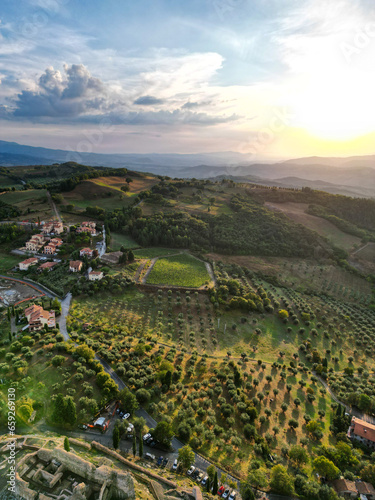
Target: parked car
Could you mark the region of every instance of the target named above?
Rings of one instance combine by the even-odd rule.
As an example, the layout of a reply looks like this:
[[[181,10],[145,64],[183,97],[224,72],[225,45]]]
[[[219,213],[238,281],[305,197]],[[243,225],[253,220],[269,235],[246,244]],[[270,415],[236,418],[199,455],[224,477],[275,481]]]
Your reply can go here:
[[[188,475],[192,475],[195,470],[195,466],[192,465],[188,470],[187,473]]]
[[[217,493],[219,496],[222,496],[223,492],[224,494],[225,488],[222,484],[222,487],[221,485]]]
[[[172,466],[172,470],[176,471],[178,468],[178,461],[179,460],[175,459],[173,464]]]
[[[230,493],[230,489],[228,488],[226,488],[222,496],[222,498],[228,498]]]
[[[236,496],[237,496],[237,492],[233,490],[229,497],[229,500],[235,500]]]
[[[197,479],[198,475],[199,477],[200,472],[199,468],[198,470],[197,468],[192,474],[192,478],[195,479]]]
[[[162,466],[165,467],[168,465],[169,461],[169,460],[166,456],[163,461],[163,462]]]
[[[153,443],[153,439],[151,435],[149,436],[151,437],[147,438],[146,443],[148,446],[152,441]]]
[[[151,435],[150,433],[146,433],[143,437],[143,441],[147,441],[150,437],[151,439]]]
[[[202,486],[205,486],[207,483],[208,479],[208,475],[205,475],[202,480],[201,483]]]
[[[89,427],[85,424],[82,424],[78,425],[78,428],[82,430],[87,430],[88,428]]]
[[[204,476],[204,473],[203,472],[199,472],[198,476],[197,476],[196,480],[199,484],[201,482]]]
[[[157,465],[160,466],[162,465],[163,460],[163,456],[159,456],[161,457],[158,457],[157,461]]]
[[[130,413],[125,413],[122,417],[123,420],[128,419],[130,417]]]
[[[151,453],[146,453],[145,456],[145,458],[151,460],[151,461],[155,460],[155,455],[149,454]]]
[[[148,445],[153,448],[154,447],[155,447],[157,443],[152,439],[150,443]]]

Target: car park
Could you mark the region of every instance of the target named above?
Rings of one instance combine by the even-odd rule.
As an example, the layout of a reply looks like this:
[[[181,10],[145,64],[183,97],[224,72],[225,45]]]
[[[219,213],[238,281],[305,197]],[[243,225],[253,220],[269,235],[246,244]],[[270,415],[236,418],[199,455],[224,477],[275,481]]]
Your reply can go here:
[[[208,479],[208,475],[205,475],[202,480],[201,483],[202,486],[205,486],[207,483]]]
[[[143,441],[147,441],[150,437],[151,439],[151,435],[150,433],[146,433],[143,437]]]
[[[161,457],[158,457],[157,462],[157,466],[161,466],[163,461],[163,456],[159,456]]]
[[[188,475],[192,475],[195,470],[195,466],[191,466],[188,470],[187,473]]]
[[[155,455],[149,454],[151,453],[146,453],[145,456],[145,458],[152,461],[155,460]]]
[[[226,498],[225,499],[229,497],[230,491],[230,489],[228,488],[226,488],[222,496],[222,498]]]
[[[222,487],[221,485],[217,493],[219,496],[222,496],[223,492],[224,494],[225,488],[222,484]]]
[[[179,460],[175,459],[173,464],[172,466],[172,470],[176,471],[178,468],[178,461]]]
[[[235,500],[236,496],[237,496],[237,492],[236,491],[232,491],[232,492],[229,497],[229,500]]]

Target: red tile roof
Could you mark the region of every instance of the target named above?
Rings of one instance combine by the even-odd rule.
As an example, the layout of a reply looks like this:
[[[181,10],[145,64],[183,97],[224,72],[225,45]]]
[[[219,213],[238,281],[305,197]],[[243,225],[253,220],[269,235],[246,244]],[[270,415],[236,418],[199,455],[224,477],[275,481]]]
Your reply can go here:
[[[353,416],[352,423],[353,431],[352,433],[357,436],[364,438],[375,443],[375,425],[369,423],[354,417]]]
[[[372,484],[360,481],[359,480],[356,484],[358,492],[358,493],[366,495],[375,495],[375,489]]]
[[[357,490],[355,482],[351,481],[341,478],[342,479],[337,479],[332,482],[332,485],[337,492],[340,493],[349,492],[357,494]]]

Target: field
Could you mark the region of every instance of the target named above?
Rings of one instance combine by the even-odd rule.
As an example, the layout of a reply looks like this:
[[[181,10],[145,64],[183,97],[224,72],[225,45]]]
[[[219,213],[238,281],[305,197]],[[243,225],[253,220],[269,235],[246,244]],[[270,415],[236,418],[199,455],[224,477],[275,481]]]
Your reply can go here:
[[[357,237],[344,232],[328,221],[322,218],[304,213],[308,206],[307,204],[290,202],[286,203],[273,203],[266,203],[266,206],[271,209],[282,212],[294,221],[303,225],[325,237],[333,244],[348,251],[350,251],[357,246],[358,248],[361,244],[361,239]]]
[[[20,220],[37,221],[38,217],[42,220],[50,220],[54,215],[46,194],[46,190],[41,189],[39,190],[32,190],[8,192],[1,195],[0,199],[5,202],[11,204],[20,209],[22,213],[18,218]]]
[[[149,248],[144,248],[135,250],[134,254],[137,259],[152,259],[158,257],[166,256],[175,254],[179,252],[180,250],[173,249],[167,248],[156,247],[153,247]]]
[[[0,274],[5,274],[9,271],[21,261],[25,259],[21,256],[16,256],[5,252],[0,250]]]
[[[254,271],[260,272],[267,276],[274,278],[282,285],[300,291],[310,291],[323,292],[342,300],[358,302],[365,304],[371,297],[371,284],[364,279],[336,265],[331,261],[326,259],[319,262],[315,260],[272,257],[238,256],[225,256],[212,253],[206,255],[207,259],[244,266]]]
[[[128,249],[133,248],[139,247],[138,243],[129,236],[117,233],[111,233],[111,241],[110,248],[114,251],[118,251],[120,250],[122,246]]]
[[[365,246],[355,253],[356,258],[357,258],[374,262],[375,260],[375,243],[370,242]]]
[[[198,288],[210,282],[210,277],[207,271],[205,264],[192,256],[187,254],[182,254],[174,256],[159,258],[152,268],[147,280],[147,284],[193,287]]]
[[[65,204],[72,204],[77,208],[84,209],[89,206],[97,206],[106,210],[111,210],[128,206],[136,195],[140,192],[148,189],[158,181],[157,178],[146,176],[139,178],[134,177],[133,181],[129,185],[130,191],[126,193],[121,190],[121,186],[127,185],[124,177],[101,177],[85,181],[79,184],[71,191],[63,194]]]

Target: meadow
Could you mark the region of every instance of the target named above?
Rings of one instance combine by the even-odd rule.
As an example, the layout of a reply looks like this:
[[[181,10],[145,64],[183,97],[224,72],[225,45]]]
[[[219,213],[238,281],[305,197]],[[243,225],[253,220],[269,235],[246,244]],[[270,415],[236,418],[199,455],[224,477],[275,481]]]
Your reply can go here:
[[[112,251],[118,251],[123,247],[127,249],[131,249],[136,248],[139,246],[137,242],[132,238],[129,236],[118,233],[113,233],[112,231],[111,236],[111,240],[110,247]]]
[[[210,278],[204,263],[192,256],[184,253],[175,256],[163,257],[158,259],[152,268],[147,280],[148,284],[179,286],[199,288],[205,284],[210,282]]]

